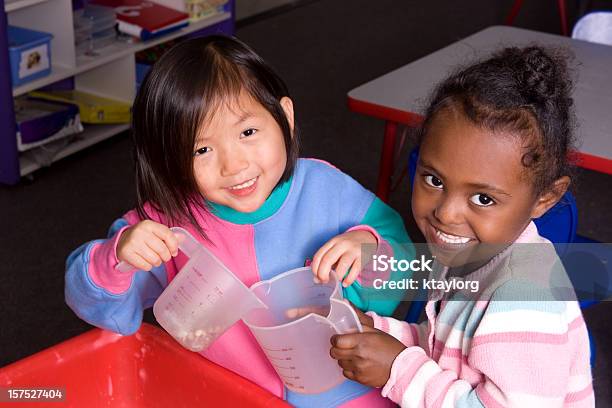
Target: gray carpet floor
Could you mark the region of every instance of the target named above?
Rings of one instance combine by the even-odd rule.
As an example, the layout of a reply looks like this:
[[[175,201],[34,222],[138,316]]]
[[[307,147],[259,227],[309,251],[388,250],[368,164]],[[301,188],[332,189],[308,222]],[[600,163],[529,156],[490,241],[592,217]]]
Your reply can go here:
[[[274,66],[288,84],[294,98],[298,125],[301,132],[302,156],[328,160],[372,190],[375,186],[383,131],[382,121],[352,113],[346,108],[346,93],[355,87],[484,28],[501,23],[512,4],[512,0],[457,2],[453,1],[321,0],[298,2],[298,6],[248,20],[239,25],[237,36],[251,45]],[[0,188],[0,227],[2,239],[0,247],[0,367],[91,329],[69,310],[63,300],[64,263],[68,253],[85,241],[104,236],[111,222],[134,205],[133,167],[129,135],[122,134],[38,171],[33,180]],[[612,177],[581,169],[574,184],[579,210],[579,233],[599,241],[612,242],[612,225],[608,211],[612,206]],[[612,333],[608,318],[612,312],[611,302],[604,302],[583,311],[596,342],[597,360],[594,368],[595,388],[598,406],[612,406],[610,368]],[[514,25],[521,27],[551,33],[560,32],[555,1],[526,1]],[[391,195],[391,204],[403,215],[411,235],[418,236],[410,216],[410,195],[406,178]],[[576,11],[573,4],[568,4],[570,17],[574,18]],[[153,321],[152,313],[148,312],[144,320]],[[402,149],[409,151],[410,141]]]

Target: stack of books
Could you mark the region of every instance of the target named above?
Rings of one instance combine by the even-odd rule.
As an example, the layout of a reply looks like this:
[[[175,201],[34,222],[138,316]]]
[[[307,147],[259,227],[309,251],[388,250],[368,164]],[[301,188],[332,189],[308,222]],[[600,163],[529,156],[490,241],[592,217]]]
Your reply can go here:
[[[94,0],[90,3],[114,8],[117,18],[119,31],[138,38],[144,41],[157,37],[184,27],[189,24],[189,14],[146,0]]]

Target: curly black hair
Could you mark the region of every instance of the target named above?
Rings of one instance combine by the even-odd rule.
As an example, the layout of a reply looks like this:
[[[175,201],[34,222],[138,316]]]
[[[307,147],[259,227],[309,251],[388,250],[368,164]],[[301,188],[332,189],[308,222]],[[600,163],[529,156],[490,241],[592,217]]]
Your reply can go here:
[[[573,166],[569,154],[574,148],[574,133],[575,121],[571,93],[573,84],[567,62],[572,55],[565,49],[550,49],[534,45],[526,47],[509,47],[500,50],[487,59],[457,70],[435,88],[426,111],[420,138],[426,137],[427,131],[437,114],[446,109],[457,108],[474,124],[494,132],[502,131],[516,134],[523,139],[525,151],[521,161],[527,170],[528,168],[536,196],[547,190],[553,182],[563,176],[571,176]]]

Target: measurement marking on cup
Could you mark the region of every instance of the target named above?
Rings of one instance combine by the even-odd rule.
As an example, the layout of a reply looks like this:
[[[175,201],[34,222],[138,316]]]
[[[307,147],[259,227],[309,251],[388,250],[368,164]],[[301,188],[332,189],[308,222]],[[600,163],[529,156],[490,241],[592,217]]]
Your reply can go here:
[[[292,361],[292,357],[276,357],[269,354],[267,354],[268,358],[272,360],[290,361]]]
[[[293,348],[288,348],[274,349],[263,347],[262,347],[264,350],[276,352],[280,352],[293,351]]]
[[[179,307],[184,308],[184,306],[182,302],[180,300],[176,294],[174,296],[173,294],[173,299],[175,300]]]
[[[193,281],[189,281],[189,282],[196,290],[196,291],[200,292],[201,291],[199,286],[194,283]]]
[[[282,366],[274,365],[274,367],[280,369],[295,370],[296,368],[295,366],[291,366],[287,367]]]
[[[183,286],[180,286],[178,293],[182,296],[185,301],[189,302],[193,299],[192,298],[191,296]]]
[[[212,306],[218,299],[220,297],[215,294],[211,294],[207,295],[207,300]]]

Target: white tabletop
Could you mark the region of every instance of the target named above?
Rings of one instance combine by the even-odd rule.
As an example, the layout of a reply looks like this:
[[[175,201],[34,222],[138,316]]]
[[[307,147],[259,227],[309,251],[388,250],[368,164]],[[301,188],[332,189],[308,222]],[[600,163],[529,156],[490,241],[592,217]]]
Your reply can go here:
[[[577,59],[571,66],[576,67],[574,98],[578,127],[576,131],[579,141],[578,147],[580,152],[612,161],[612,46],[601,45],[550,34],[505,26],[494,26],[481,31],[354,89],[349,92],[348,97],[357,101],[406,112],[421,113],[425,110],[428,98],[433,86],[447,76],[450,70],[483,57],[504,46],[536,44],[568,47]]]

